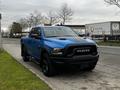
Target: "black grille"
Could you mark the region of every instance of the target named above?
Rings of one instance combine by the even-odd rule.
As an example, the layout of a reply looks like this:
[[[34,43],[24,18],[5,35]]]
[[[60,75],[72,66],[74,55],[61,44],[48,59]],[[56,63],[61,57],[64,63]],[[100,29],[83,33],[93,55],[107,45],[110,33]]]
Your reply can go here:
[[[84,45],[82,46],[70,46],[65,49],[65,55],[68,56],[81,55],[97,55],[97,47],[94,45]]]

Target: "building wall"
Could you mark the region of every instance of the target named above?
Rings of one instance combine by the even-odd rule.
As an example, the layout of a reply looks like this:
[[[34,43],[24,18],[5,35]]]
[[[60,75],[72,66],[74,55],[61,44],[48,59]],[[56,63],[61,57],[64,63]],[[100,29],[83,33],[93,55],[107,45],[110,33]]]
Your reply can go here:
[[[102,23],[88,24],[84,25],[86,26],[86,33],[88,33],[94,35],[105,35],[103,34],[107,35],[111,35],[111,23],[109,22],[104,22]]]
[[[111,29],[112,35],[120,35],[120,22],[111,22]]]

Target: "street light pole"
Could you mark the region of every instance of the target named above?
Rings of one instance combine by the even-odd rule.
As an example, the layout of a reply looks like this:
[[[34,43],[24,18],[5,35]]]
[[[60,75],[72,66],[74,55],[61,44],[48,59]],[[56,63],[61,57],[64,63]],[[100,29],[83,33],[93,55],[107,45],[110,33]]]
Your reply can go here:
[[[1,26],[1,22],[2,16],[0,12],[0,49],[2,49],[2,33]]]

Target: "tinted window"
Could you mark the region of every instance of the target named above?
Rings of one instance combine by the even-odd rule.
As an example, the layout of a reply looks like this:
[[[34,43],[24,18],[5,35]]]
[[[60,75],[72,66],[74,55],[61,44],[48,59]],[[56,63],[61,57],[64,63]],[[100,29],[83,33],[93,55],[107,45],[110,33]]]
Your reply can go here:
[[[41,28],[32,28],[30,33],[30,37],[32,34],[36,34],[40,35],[41,30],[39,29]]]

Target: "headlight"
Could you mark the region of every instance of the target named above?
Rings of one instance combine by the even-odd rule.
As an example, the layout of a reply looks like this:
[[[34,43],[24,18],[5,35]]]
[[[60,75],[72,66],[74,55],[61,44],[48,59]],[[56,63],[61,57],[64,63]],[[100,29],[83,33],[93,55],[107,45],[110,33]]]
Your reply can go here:
[[[52,52],[52,54],[57,55],[62,55],[63,53],[61,48],[54,48]]]

